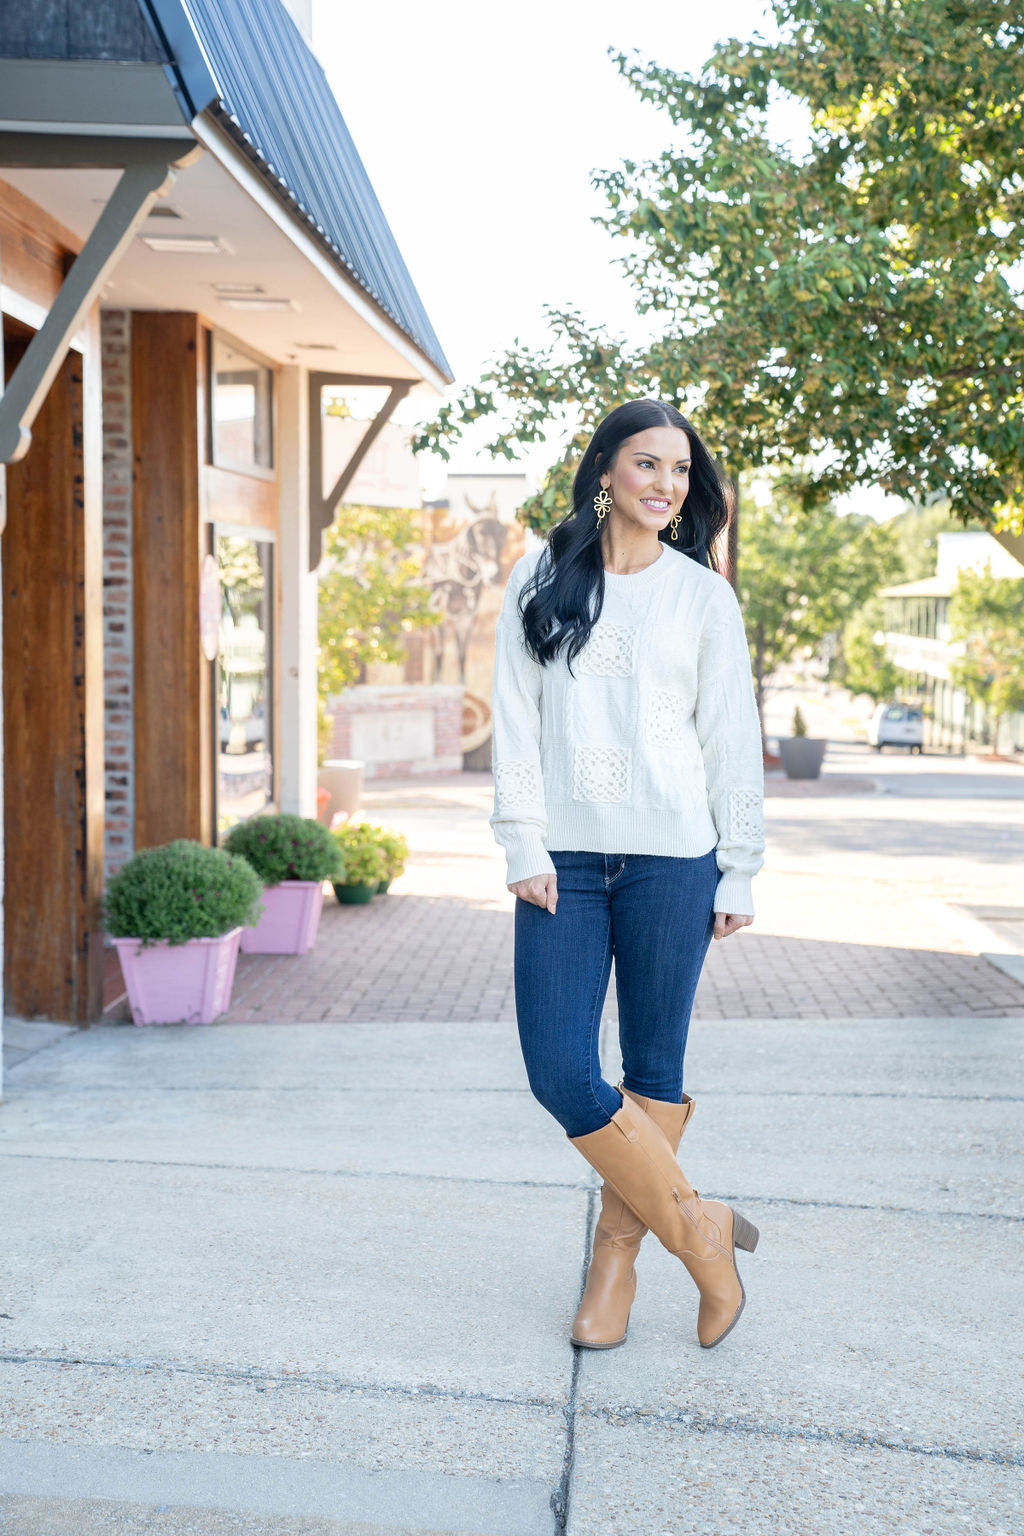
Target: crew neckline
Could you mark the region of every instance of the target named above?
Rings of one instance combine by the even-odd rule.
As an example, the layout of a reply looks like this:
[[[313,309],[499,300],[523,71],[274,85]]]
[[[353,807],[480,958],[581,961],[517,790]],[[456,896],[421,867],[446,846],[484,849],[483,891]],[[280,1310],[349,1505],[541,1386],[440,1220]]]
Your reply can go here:
[[[652,579],[654,574],[670,557],[669,551],[662,542],[659,556],[647,566],[636,572],[622,573],[611,572],[605,569],[604,573],[606,581],[619,582],[628,582],[632,584],[642,583],[646,579]]]

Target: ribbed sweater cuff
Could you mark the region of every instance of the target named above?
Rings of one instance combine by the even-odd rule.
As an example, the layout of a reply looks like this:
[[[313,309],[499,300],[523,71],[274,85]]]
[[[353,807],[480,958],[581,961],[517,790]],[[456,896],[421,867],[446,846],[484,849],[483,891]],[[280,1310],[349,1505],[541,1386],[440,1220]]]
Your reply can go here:
[[[716,890],[713,906],[713,911],[727,914],[753,916],[754,912],[751,878],[730,870],[721,875]]]
[[[502,827],[500,840],[506,854],[507,864],[506,884],[510,885],[538,874],[554,873],[555,867],[538,831],[529,827],[513,829],[507,825]]]

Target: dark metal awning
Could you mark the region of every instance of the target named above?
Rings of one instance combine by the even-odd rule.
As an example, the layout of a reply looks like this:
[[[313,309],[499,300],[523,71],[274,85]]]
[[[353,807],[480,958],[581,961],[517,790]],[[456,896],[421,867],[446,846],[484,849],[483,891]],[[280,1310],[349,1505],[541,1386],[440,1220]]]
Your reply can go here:
[[[448,381],[453,375],[400,253],[325,74],[281,0],[137,0],[152,23],[170,63],[166,65],[188,121],[205,112],[217,120],[294,215],[300,217],[341,268],[407,336]]]

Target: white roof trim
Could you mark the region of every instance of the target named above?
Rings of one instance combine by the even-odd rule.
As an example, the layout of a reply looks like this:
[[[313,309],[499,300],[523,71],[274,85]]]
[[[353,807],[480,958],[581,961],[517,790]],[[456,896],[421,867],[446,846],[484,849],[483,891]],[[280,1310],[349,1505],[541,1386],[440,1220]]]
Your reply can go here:
[[[448,387],[448,381],[440,371],[419,352],[400,328],[388,320],[364,293],[358,283],[346,280],[336,264],[295,218],[291,217],[250,163],[214,121],[203,113],[193,120],[192,129],[199,141],[329,283],[348,306],[358,314],[407,363],[414,375],[441,395]]]

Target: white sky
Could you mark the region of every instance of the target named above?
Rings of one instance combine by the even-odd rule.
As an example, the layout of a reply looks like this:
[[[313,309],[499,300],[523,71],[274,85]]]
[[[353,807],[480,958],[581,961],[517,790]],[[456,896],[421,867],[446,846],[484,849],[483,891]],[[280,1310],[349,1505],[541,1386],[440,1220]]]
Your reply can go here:
[[[718,40],[775,33],[767,0],[718,0],[714,4],[659,0],[630,5],[620,0],[519,0],[515,6],[486,5],[479,0],[446,0],[440,7],[413,0],[361,7],[344,0],[314,0],[314,43],[393,232],[460,386],[475,381],[486,364],[518,339],[535,345],[545,339],[542,303],[573,304],[589,319],[634,336],[642,334],[627,282],[615,265],[616,241],[590,221],[604,209],[602,194],[589,183],[592,170],[653,157],[672,143],[668,116],[638,99],[606,56],[609,46],[684,71],[697,71]],[[799,141],[804,124],[801,112],[775,111],[774,135]],[[427,419],[436,408],[425,398],[401,420]],[[531,455],[531,467],[539,472],[556,454]],[[464,452],[453,460],[453,469],[474,467]]]

